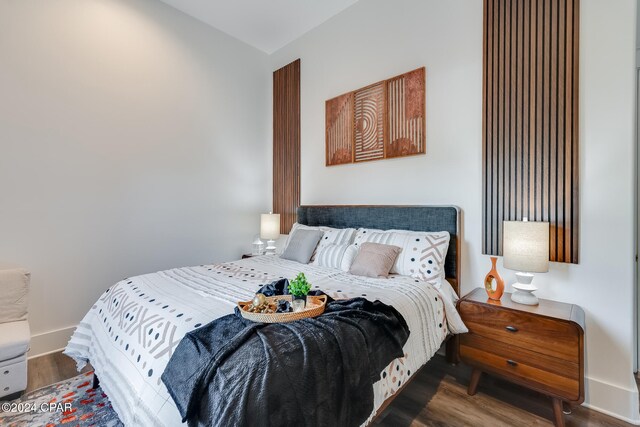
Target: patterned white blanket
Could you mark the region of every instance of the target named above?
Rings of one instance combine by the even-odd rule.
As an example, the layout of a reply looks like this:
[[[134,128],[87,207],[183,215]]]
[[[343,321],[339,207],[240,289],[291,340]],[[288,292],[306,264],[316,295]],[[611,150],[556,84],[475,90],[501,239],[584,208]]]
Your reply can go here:
[[[397,391],[438,349],[448,333],[467,332],[455,308],[455,294],[448,283],[427,283],[404,276],[392,276],[388,279],[374,279],[355,276],[337,270],[301,264],[274,256],[263,256],[222,264],[174,269],[125,279],[108,289],[91,308],[77,328],[64,352],[76,360],[79,370],[88,360],[92,363],[101,385],[123,423],[128,426],[182,426],[178,411],[160,378],[177,344],[186,333],[217,318],[231,313],[238,301],[249,300],[258,288],[277,279],[295,277],[300,271],[304,272],[314,289],[321,289],[336,299],[360,296],[392,305],[402,314],[409,326],[411,334],[404,348],[406,356],[395,360],[382,372],[381,379],[374,386],[376,408]]]

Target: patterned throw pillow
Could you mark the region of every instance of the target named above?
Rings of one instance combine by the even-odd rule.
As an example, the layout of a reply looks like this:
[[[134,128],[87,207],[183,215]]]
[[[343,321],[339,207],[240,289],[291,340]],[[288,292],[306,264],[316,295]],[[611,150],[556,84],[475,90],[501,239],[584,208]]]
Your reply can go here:
[[[356,229],[350,228],[340,229],[322,226],[318,226],[320,227],[303,225],[296,222],[291,229],[287,242],[287,246],[295,229],[303,229],[322,230],[323,235],[311,259],[313,262],[319,252],[328,245],[333,244],[338,245],[351,244],[356,233]]]
[[[359,246],[366,242],[370,242],[397,246],[403,249],[392,266],[391,273],[409,276],[425,281],[444,278],[444,265],[450,238],[449,232],[418,232],[402,230],[394,230],[358,229],[353,245]]]

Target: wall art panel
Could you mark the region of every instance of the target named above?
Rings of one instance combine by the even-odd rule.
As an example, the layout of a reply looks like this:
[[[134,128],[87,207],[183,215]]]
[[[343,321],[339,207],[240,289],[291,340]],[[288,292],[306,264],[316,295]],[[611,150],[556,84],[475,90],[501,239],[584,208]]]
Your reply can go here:
[[[329,166],[421,154],[426,153],[425,67],[373,84],[326,101],[326,165]]]

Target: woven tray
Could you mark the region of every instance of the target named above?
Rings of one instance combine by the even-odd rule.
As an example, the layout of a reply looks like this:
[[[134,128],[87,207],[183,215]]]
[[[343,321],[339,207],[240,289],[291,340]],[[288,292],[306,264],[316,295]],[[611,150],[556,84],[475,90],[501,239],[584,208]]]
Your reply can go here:
[[[238,302],[238,306],[243,317],[254,322],[269,323],[281,323],[292,322],[300,319],[314,317],[318,316],[324,312],[326,306],[327,296],[322,294],[321,296],[307,296],[307,302],[305,309],[297,312],[281,313],[255,313],[247,311],[247,307],[251,304],[251,301],[243,302]],[[267,302],[271,303],[275,303],[279,300],[283,300],[292,301],[292,295],[278,295],[280,296],[266,297]]]

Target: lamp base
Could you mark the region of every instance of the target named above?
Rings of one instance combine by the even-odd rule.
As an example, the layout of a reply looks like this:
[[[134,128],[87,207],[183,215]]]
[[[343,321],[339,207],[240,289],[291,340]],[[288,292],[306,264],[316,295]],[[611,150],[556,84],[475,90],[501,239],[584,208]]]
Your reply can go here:
[[[276,251],[275,240],[268,240],[267,242],[267,246],[265,250],[265,255],[275,255],[276,253]]]
[[[532,293],[538,288],[531,284],[534,275],[530,273],[524,273],[520,272],[516,274],[517,283],[513,284],[514,291],[511,296],[512,301],[520,304],[529,305],[539,305],[538,297]]]

